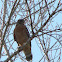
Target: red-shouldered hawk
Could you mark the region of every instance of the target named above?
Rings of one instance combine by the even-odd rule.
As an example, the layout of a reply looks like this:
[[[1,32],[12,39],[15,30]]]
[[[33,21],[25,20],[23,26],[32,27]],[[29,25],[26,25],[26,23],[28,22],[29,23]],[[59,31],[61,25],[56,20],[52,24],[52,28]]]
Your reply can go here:
[[[17,22],[16,26],[14,30],[14,40],[19,44],[17,45],[21,45],[22,46],[25,42],[26,44],[26,42],[29,38],[30,36],[28,31],[25,25],[24,24],[25,21],[23,19],[19,19]],[[32,60],[31,47],[31,42],[26,45],[25,46],[23,49],[23,50],[25,54],[27,62],[28,61]]]

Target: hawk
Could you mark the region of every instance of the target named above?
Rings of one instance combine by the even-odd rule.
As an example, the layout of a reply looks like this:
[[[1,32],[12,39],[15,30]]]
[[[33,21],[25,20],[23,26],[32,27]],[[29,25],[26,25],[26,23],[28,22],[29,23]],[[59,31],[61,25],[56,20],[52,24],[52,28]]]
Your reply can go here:
[[[25,25],[24,24],[25,20],[23,19],[19,19],[16,24],[16,26],[14,30],[14,39],[17,43],[19,47],[21,44],[21,46],[25,43],[27,43],[26,42],[30,37],[29,33]],[[23,50],[25,54],[27,62],[28,61],[32,60],[31,47],[31,41],[29,44],[28,42],[26,46],[25,44],[25,48],[24,46]]]

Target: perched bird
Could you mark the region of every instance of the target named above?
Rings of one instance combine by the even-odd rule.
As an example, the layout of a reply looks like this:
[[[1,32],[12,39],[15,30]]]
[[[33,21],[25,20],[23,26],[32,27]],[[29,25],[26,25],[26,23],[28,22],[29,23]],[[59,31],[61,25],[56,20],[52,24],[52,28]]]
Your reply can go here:
[[[23,19],[19,19],[16,24],[16,26],[14,30],[14,40],[18,43],[18,47],[20,44],[21,46],[25,43],[27,42],[27,41],[30,37],[29,33],[25,25],[24,24],[25,20]],[[23,48],[24,54],[25,52],[26,60],[28,61],[32,60],[31,47],[31,41],[30,43],[26,43],[28,44],[24,46],[26,47]]]

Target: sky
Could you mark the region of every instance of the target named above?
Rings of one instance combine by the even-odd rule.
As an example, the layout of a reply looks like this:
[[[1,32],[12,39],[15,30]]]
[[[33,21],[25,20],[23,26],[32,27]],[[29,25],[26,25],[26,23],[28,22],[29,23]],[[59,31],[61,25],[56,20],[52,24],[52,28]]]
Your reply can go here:
[[[32,49],[33,59],[32,59],[32,62],[39,62],[39,61],[41,58],[45,54],[43,53],[42,46],[40,51],[40,45],[39,45],[39,40],[37,38],[32,39],[31,44],[32,44],[32,48],[31,49]],[[53,29],[59,26],[58,25],[60,26],[61,25],[62,28],[62,25],[61,25],[62,24],[62,12],[58,14],[55,18],[53,18],[53,20],[52,20],[53,22],[48,26],[48,29]],[[10,49],[10,53],[14,53],[14,50],[16,51],[18,46],[16,42],[14,42],[14,45],[12,41],[14,41],[14,40],[12,40],[13,39],[13,34],[9,35],[9,37],[8,37],[10,40],[12,40],[10,43],[10,44],[12,44],[12,48]],[[52,38],[50,39],[50,48],[55,43],[56,40]],[[3,56],[1,57],[0,61],[4,61],[7,57],[6,56]],[[14,62],[23,62],[20,60],[20,57],[18,58]],[[52,51],[52,57],[54,57],[54,55],[55,55],[56,51]],[[9,29],[13,30],[10,33],[14,30],[15,26],[12,26],[12,28]],[[49,38],[47,35],[44,35],[45,38],[48,39]],[[0,1],[0,4],[1,5],[0,8],[2,8],[2,2]],[[7,45],[8,47],[7,47],[9,49],[10,47],[8,42]],[[23,52],[21,52],[22,54],[20,54],[21,55],[24,56],[24,53]],[[59,42],[55,46],[57,46],[58,47],[58,45],[60,45]],[[35,20],[38,18],[38,14],[36,15],[36,19]],[[49,51],[49,55],[51,55],[51,51]],[[2,52],[4,52],[4,48],[2,49]],[[38,2],[34,0],[36,4]],[[55,8],[57,3],[57,2],[55,3]],[[43,62],[44,61],[44,59],[41,61],[40,62]],[[0,9],[0,14],[1,14],[1,9]],[[59,52],[60,50],[58,50],[57,52]],[[8,40],[6,40],[6,43]],[[61,52],[62,52],[62,49],[61,49]],[[56,59],[55,59],[55,62],[56,62]],[[45,62],[47,62],[46,59]],[[62,34],[62,32],[60,34]],[[14,48],[14,50],[12,48]],[[38,9],[37,7],[39,6],[36,7]],[[53,9],[50,9],[53,10]],[[49,57],[52,58],[49,56]],[[17,21],[17,19],[16,20]],[[55,49],[53,48],[53,49]],[[18,55],[17,56],[18,57]],[[39,0],[40,1],[40,0]],[[58,1],[58,0],[57,1]],[[9,31],[10,31],[10,30]],[[47,46],[46,46],[47,47]],[[61,46],[60,47],[61,47]],[[53,53],[54,52],[54,53]],[[57,53],[58,54],[58,53]],[[5,55],[5,54],[4,55]],[[4,59],[3,59],[4,58]],[[62,59],[62,58],[61,58]],[[61,60],[62,61],[62,60]],[[26,62],[27,62],[27,61]]]

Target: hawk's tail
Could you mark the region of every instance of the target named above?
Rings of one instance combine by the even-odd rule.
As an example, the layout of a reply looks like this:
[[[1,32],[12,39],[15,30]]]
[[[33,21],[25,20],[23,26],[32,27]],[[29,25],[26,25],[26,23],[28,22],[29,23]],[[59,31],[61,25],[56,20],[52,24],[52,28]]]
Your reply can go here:
[[[23,48],[24,52],[26,56],[26,60],[28,61],[32,60],[31,48],[31,46],[32,45],[28,44],[24,47],[26,48]]]
[[[32,60],[32,54],[28,54],[30,55],[26,55],[26,60],[28,61]]]

